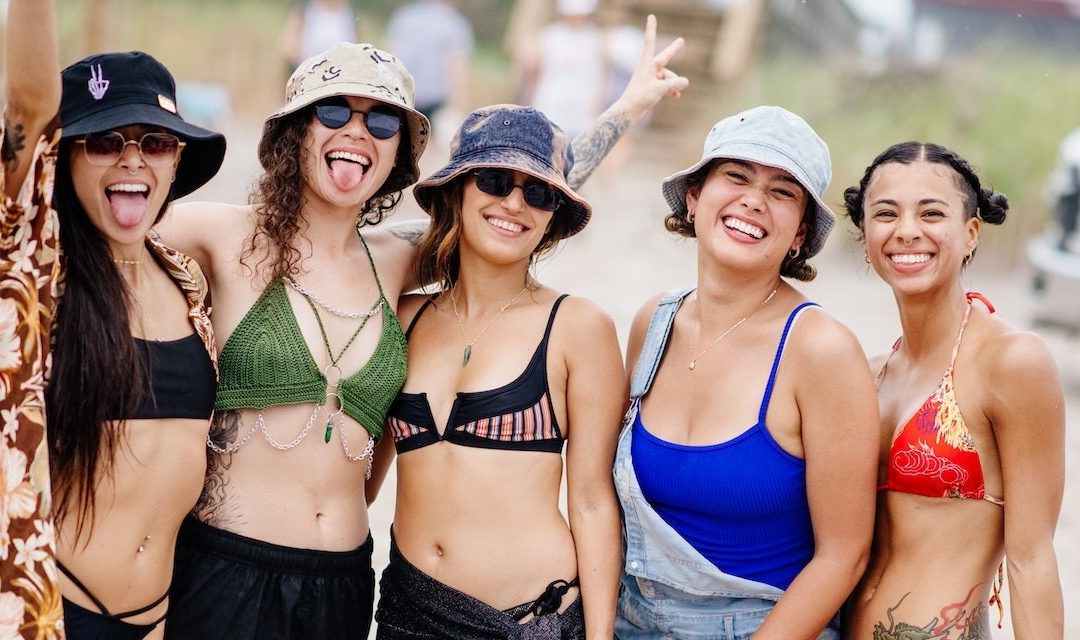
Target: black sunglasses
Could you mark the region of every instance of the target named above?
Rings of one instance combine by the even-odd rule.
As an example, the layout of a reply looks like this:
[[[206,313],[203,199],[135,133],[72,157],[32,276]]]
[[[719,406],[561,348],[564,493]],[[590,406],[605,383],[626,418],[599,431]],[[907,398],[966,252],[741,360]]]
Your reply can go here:
[[[400,131],[402,123],[402,117],[399,111],[389,106],[376,105],[367,111],[356,110],[351,108],[347,101],[336,99],[331,101],[323,102],[315,105],[315,114],[320,123],[324,126],[331,129],[339,129],[345,126],[351,119],[354,113],[361,114],[365,127],[374,138],[383,140],[391,138]]]
[[[529,206],[546,211],[555,211],[562,203],[563,197],[559,189],[545,182],[535,180],[526,182],[523,186],[515,184],[513,174],[510,170],[486,168],[477,170],[472,173],[477,187],[481,191],[488,194],[501,197],[508,196],[514,188],[522,188],[524,200]]]

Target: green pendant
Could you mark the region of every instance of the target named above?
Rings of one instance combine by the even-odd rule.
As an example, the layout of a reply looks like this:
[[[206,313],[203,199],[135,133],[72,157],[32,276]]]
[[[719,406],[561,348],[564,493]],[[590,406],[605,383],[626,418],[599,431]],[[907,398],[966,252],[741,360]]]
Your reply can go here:
[[[329,443],[330,442],[333,425],[332,418],[329,418],[326,424],[326,427],[324,435],[324,443]]]
[[[463,354],[463,359],[462,366],[465,367],[469,362],[471,357],[472,347],[471,345],[466,345]]]

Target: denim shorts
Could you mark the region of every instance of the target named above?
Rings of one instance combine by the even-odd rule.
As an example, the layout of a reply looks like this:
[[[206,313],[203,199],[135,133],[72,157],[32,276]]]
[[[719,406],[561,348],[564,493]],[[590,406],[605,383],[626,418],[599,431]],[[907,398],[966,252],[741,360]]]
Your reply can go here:
[[[749,640],[775,605],[774,601],[748,598],[728,598],[690,594],[661,583],[624,574],[620,590],[614,636],[620,640],[653,639],[720,640]]]

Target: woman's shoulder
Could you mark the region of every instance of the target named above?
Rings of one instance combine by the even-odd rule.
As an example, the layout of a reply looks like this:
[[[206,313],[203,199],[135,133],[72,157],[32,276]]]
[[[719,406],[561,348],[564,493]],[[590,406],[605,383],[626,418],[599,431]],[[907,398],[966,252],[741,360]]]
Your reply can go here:
[[[824,308],[818,305],[804,307],[797,320],[792,326],[788,340],[789,347],[801,356],[819,362],[823,359],[837,359],[856,358],[865,364],[867,357],[853,331]]]
[[[980,376],[984,376],[987,382],[996,385],[1017,385],[1021,388],[1027,388],[1031,381],[1045,376],[1048,371],[1053,371],[1056,377],[1056,364],[1052,354],[1042,337],[1033,332],[1020,329],[997,317],[988,315],[973,317],[977,332],[974,340],[976,348],[970,351],[975,357]]]

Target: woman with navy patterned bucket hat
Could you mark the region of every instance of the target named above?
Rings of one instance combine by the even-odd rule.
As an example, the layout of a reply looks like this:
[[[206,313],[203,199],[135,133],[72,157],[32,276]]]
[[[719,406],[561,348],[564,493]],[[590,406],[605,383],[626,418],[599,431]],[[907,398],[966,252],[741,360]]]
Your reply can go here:
[[[615,481],[624,516],[625,556],[616,632],[618,638],[837,638],[835,615],[865,567],[874,512],[874,465],[878,423],[873,383],[861,349],[853,334],[783,279],[811,280],[816,273],[806,260],[819,252],[836,218],[822,200],[831,172],[828,148],[803,119],[779,107],[757,107],[719,121],[708,135],[700,162],[664,180],[663,192],[672,212],[665,221],[670,232],[697,239],[697,285],[654,297],[636,314],[628,344],[631,403],[617,449]]]
[[[404,297],[399,308],[409,342],[409,375],[388,416],[387,430],[398,455],[396,505],[389,565],[381,579],[377,637],[389,640],[407,638],[582,638],[611,636],[619,566],[618,513],[610,472],[621,407],[621,354],[611,318],[594,303],[544,287],[530,272],[534,260],[586,226],[592,207],[565,182],[574,161],[568,137],[537,110],[511,105],[496,105],[471,112],[454,139],[449,163],[414,188],[417,201],[433,218],[421,242],[416,279],[439,284],[439,293]],[[569,523],[558,510],[565,444]],[[389,462],[394,450],[380,451],[379,462]]]
[[[406,342],[396,311],[400,295],[417,287],[411,268],[424,224],[378,225],[418,176],[417,163],[429,137],[429,121],[415,109],[412,77],[396,57],[369,44],[341,43],[299,65],[287,84],[285,104],[267,119],[257,152],[264,171],[247,206],[195,202],[177,207],[159,228],[163,237],[194,254],[206,270],[213,296],[215,329],[220,340],[220,377],[210,438],[209,467],[201,499],[181,530],[167,637],[290,638],[366,638],[370,626],[374,595],[372,547],[364,489],[376,440],[382,435],[386,412],[406,377]],[[642,61],[642,76],[583,142],[586,158],[602,158],[623,128],[679,83],[664,72],[673,50]]]

